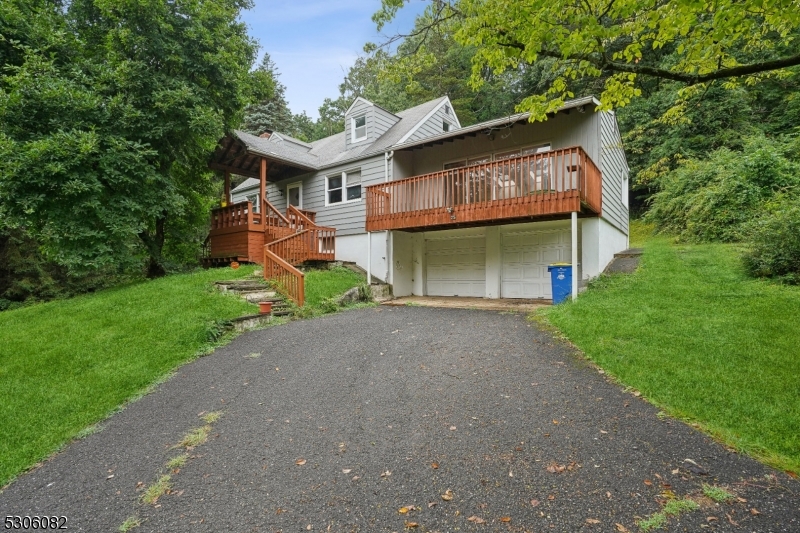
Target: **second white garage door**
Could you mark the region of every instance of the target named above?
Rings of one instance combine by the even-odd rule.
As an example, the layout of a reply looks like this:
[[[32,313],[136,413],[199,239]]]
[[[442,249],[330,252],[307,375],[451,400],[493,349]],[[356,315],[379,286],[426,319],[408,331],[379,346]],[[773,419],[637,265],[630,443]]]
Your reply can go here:
[[[512,233],[503,235],[502,242],[502,298],[552,298],[550,276],[547,270],[548,265],[555,262],[568,262],[571,256],[570,229],[523,233]]]
[[[426,240],[427,284],[427,295],[434,296],[464,296],[483,297],[485,293],[485,236],[470,236],[472,237],[448,238]]]

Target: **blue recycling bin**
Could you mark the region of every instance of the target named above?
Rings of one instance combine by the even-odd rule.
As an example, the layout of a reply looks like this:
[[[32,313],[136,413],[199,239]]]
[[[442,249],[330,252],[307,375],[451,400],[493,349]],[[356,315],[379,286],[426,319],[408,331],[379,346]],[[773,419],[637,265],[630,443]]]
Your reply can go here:
[[[551,275],[552,297],[553,304],[558,304],[566,300],[570,297],[572,289],[572,266],[568,263],[555,263],[548,266],[548,271]]]

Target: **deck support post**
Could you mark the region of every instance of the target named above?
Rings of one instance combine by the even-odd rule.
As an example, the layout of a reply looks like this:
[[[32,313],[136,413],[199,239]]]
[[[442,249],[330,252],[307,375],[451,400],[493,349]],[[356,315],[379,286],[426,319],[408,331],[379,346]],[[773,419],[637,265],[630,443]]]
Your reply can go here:
[[[572,276],[572,291],[571,289],[572,300],[577,299],[578,293],[578,219],[577,212],[573,211],[571,214],[571,254]]]
[[[260,160],[260,176],[259,199],[259,213],[263,213],[266,199],[265,195],[266,191],[266,184],[268,165],[266,159],[262,157]]]
[[[368,254],[367,261],[367,284],[371,286],[371,232],[367,232],[367,256]]]
[[[224,175],[224,198],[227,205],[231,205],[231,190],[230,171],[225,170]]]

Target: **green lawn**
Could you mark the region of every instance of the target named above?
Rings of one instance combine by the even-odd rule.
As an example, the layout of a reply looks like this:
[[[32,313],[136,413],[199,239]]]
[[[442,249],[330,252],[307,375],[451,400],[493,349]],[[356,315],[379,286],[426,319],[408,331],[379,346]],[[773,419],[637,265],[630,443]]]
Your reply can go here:
[[[212,289],[212,281],[242,277],[252,272],[254,267],[243,267],[236,272],[228,268],[203,271],[123,286],[89,295],[0,313],[0,483],[0,487],[23,470],[47,456],[91,425],[96,423],[128,400],[135,397],[176,367],[194,358],[209,342],[209,335],[219,330],[215,322],[257,312],[257,307],[231,295],[224,295]],[[315,305],[361,283],[364,278],[343,269],[309,272],[306,277],[306,292],[309,304]]]
[[[800,473],[800,288],[781,286],[748,278],[741,267],[737,249],[730,245],[675,245],[665,236],[646,239],[641,267],[635,274],[601,277],[577,301],[547,309],[541,314],[589,357],[625,385],[636,388],[652,402],[673,415],[697,423],[718,438],[777,467]]]
[[[305,275],[305,305],[312,308],[318,308],[327,299],[333,296],[342,294],[351,288],[365,282],[365,277],[343,267],[339,267],[328,270],[314,270],[308,271]]]

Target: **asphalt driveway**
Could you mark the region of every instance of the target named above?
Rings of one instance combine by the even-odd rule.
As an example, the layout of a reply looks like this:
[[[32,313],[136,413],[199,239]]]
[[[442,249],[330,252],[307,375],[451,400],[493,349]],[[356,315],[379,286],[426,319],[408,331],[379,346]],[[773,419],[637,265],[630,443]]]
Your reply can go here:
[[[131,531],[286,532],[315,531],[358,532],[389,531],[640,531],[635,522],[661,510],[666,501],[692,496],[702,508],[667,520],[667,531],[800,532],[800,482],[728,450],[683,423],[657,416],[658,410],[608,380],[569,348],[519,315],[485,311],[412,307],[382,307],[350,311],[247,333],[211,355],[181,368],[176,376],[107,421],[101,431],[72,444],[46,464],[21,477],[0,495],[0,521],[8,515],[66,516],[69,530],[114,532],[131,516],[141,524]],[[150,504],[140,501],[147,488],[163,475],[169,475],[169,491]],[[736,499],[720,504],[701,496],[703,484],[725,487]],[[176,446],[186,434],[207,425],[208,441],[188,449]],[[166,462],[187,452],[186,464],[166,468]],[[223,414],[218,420],[200,418],[215,411]]]

